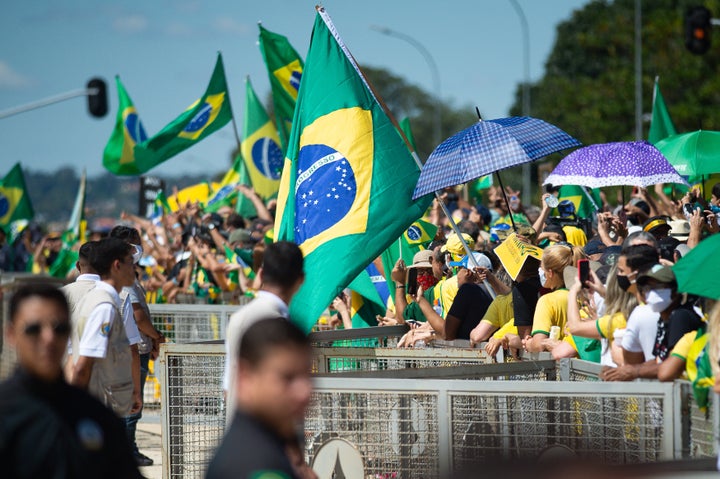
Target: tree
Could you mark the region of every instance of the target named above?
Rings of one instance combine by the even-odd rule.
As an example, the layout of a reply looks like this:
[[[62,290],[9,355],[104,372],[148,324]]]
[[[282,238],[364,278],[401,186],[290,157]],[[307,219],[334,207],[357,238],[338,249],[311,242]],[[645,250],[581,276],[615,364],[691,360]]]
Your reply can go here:
[[[558,25],[555,45],[546,62],[544,76],[531,86],[532,115],[555,124],[586,144],[632,140],[635,132],[634,15],[635,0],[616,0],[612,2],[596,0],[573,13],[571,18]],[[693,55],[684,47],[683,18],[688,7],[700,3],[720,14],[720,0],[654,0],[642,2],[643,83],[643,112],[651,112],[654,77],[659,74],[661,88],[673,120],[679,132],[702,129],[720,129],[720,111],[715,107],[720,101],[720,79],[719,75],[720,47],[717,43],[704,55]],[[517,90],[511,114],[517,114],[521,109],[521,84]],[[645,123],[643,132],[646,136],[649,125]]]

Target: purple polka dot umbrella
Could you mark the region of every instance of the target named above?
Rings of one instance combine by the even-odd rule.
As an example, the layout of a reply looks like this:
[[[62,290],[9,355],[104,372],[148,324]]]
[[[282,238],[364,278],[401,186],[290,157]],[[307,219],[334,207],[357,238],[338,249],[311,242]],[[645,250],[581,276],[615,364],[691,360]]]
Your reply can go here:
[[[687,181],[683,179],[658,149],[646,141],[634,141],[632,142],[618,142],[592,145],[577,149],[562,160],[545,180],[543,184],[560,185],[578,185],[594,188],[625,185],[646,187],[660,183],[674,183],[688,185]]]

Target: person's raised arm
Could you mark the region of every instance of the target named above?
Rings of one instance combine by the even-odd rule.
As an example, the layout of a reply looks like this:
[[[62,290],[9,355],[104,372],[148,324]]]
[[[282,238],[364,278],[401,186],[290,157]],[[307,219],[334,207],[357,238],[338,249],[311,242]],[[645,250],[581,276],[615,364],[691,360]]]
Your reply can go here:
[[[257,212],[258,218],[269,221],[275,221],[271,213],[270,213],[262,199],[258,196],[254,189],[246,185],[238,184],[236,188],[237,188],[239,192],[248,198],[253,204]]]

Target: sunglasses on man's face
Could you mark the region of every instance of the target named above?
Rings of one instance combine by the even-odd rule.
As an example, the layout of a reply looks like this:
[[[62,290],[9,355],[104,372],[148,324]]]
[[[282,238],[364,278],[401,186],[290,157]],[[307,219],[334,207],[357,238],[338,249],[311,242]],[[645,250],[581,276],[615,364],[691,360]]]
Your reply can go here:
[[[28,324],[24,327],[23,332],[27,337],[38,337],[45,326],[39,322]],[[70,324],[66,322],[64,323],[59,323],[48,325],[52,330],[55,336],[68,336],[70,332]]]

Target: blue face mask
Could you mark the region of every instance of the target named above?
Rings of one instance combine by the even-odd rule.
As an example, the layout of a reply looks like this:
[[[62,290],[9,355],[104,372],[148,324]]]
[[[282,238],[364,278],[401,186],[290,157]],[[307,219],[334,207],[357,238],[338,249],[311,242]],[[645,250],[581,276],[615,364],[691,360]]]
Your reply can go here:
[[[547,280],[546,275],[544,269],[540,268],[539,267],[538,272],[539,278],[541,286],[544,287]]]

